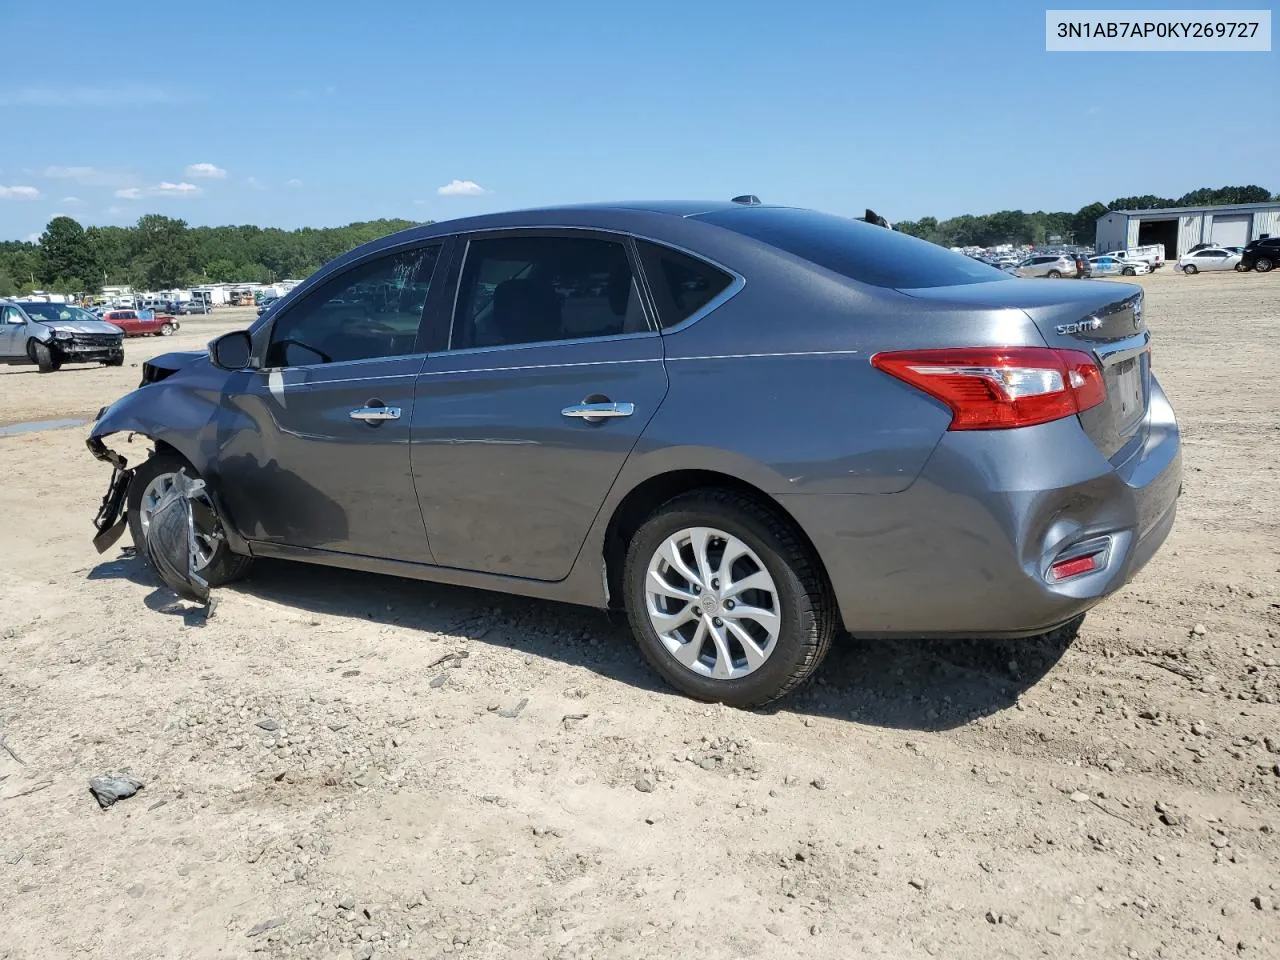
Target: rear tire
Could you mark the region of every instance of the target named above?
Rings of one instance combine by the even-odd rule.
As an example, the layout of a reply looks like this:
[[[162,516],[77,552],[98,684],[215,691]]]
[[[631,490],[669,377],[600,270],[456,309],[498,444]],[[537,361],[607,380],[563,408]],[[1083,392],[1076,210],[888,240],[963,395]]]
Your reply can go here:
[[[1193,264],[1188,264],[1183,267],[1184,274],[1189,275],[1194,275],[1198,272],[1198,268]]]
[[[1061,278],[1062,275],[1060,271],[1056,270],[1050,270],[1047,274],[1047,278],[1056,279]]]
[[[34,340],[30,343],[28,352],[32,360],[37,366],[40,373],[48,373],[57,371],[62,364],[62,360],[45,344]]]
[[[671,686],[692,698],[745,708],[761,706],[784,696],[805,682],[825,658],[837,629],[836,605],[830,585],[817,559],[789,522],[760,501],[730,490],[708,488],[680,496],[658,509],[638,530],[628,546],[623,577],[628,618],[643,655]],[[693,530],[707,533],[706,571],[696,566],[697,552],[692,540],[683,548],[694,561],[693,566],[679,553],[689,572],[712,581],[705,584],[687,580],[666,560],[672,543]],[[655,610],[653,585],[674,582],[685,584],[675,609]],[[683,613],[687,619],[660,635],[653,618],[673,615]],[[763,584],[760,589],[733,589],[748,578]],[[654,565],[665,567],[665,579],[655,580]],[[756,664],[747,651],[744,634],[752,641]],[[767,615],[761,619],[751,618],[748,609]]]
[[[1275,265],[1271,258],[1263,256],[1256,259],[1254,269],[1258,272],[1266,273],[1273,269]]]
[[[156,481],[185,469],[188,476],[195,478],[199,475],[186,460],[172,453],[157,453],[138,467],[131,478],[126,500],[126,512],[129,529],[138,554],[145,560],[147,556],[143,513],[143,497]],[[209,561],[199,572],[212,589],[246,576],[253,558],[232,553],[225,539],[215,540],[216,546]]]

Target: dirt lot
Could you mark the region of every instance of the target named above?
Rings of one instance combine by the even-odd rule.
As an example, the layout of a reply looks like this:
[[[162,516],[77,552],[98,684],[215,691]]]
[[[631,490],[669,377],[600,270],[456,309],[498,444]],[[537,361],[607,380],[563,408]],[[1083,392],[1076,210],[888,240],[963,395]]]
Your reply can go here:
[[[1172,540],[1131,586],[1093,612],[1068,650],[1041,643],[842,643],[811,688],[772,711],[742,712],[694,704],[659,687],[622,630],[591,611],[318,568],[263,563],[202,626],[128,553],[94,554],[88,526],[109,474],[83,447],[84,426],[0,438],[0,730],[11,753],[0,753],[0,957],[522,957],[1280,957],[1280,377],[1280,275],[1182,276],[1164,270],[1145,283],[1156,367],[1185,428],[1186,488]],[[85,416],[133,387],[145,354],[198,346],[241,320],[225,313],[166,340],[130,341],[125,368],[0,373],[0,422]],[[86,790],[90,776],[130,770],[146,788],[103,813]]]

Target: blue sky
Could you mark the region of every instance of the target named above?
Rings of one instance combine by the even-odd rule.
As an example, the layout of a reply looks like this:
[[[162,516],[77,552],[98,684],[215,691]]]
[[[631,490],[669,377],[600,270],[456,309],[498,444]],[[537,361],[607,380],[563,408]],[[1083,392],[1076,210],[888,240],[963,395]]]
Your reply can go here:
[[[649,0],[645,5],[598,2],[276,2],[225,0],[219,5],[60,0],[56,4],[0,4],[7,67],[0,75],[0,239],[26,238],[59,212],[89,223],[129,224],[148,211],[181,217],[193,224],[331,225],[379,217],[439,219],[498,209],[604,199],[727,198],[738,193],[855,216],[869,205],[893,220],[1005,209],[1075,209],[1090,201],[1148,192],[1176,196],[1194,187],[1257,182],[1280,191],[1280,109],[1274,104],[1280,53],[1046,53],[1043,6],[1027,2],[805,3]],[[1248,3],[1165,3],[1161,7],[1238,9]]]

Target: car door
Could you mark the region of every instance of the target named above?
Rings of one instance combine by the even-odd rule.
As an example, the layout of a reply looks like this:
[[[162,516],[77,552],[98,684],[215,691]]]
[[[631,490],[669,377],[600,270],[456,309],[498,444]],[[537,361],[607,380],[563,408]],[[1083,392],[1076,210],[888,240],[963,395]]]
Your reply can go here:
[[[624,235],[587,231],[516,230],[471,235],[458,243],[454,308],[443,350],[430,356],[416,384],[411,462],[435,561],[444,566],[547,581],[566,577],[615,478],[668,390],[660,337],[641,287],[632,240]]]
[[[12,357],[25,355],[26,347],[26,319],[17,308],[10,306],[2,306],[0,310],[0,356]]]
[[[1197,266],[1199,270],[1213,271],[1222,270],[1226,268],[1227,255],[1224,251],[1217,249],[1202,250],[1197,256]]]
[[[420,342],[424,313],[433,307],[433,280],[443,244],[434,241],[400,246],[357,261],[288,306],[255,332],[254,360],[260,367],[233,374],[226,385],[216,428],[217,466],[227,507],[242,534],[252,542],[426,563],[432,559],[410,470],[409,443],[414,403],[414,382],[426,356]]]

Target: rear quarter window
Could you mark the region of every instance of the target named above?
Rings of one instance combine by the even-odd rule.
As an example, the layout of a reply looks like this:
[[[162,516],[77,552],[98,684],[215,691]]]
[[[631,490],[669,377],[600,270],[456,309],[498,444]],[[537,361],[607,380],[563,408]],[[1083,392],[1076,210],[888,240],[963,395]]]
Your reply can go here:
[[[864,222],[803,209],[772,207],[745,208],[717,211],[694,217],[762,242],[861,283],[887,288],[912,289],[1009,280],[1004,272],[924,240]]]
[[[650,241],[636,240],[642,265],[658,308],[661,327],[667,329],[683,322],[703,310],[732,284],[733,278],[718,268],[704,261]]]

